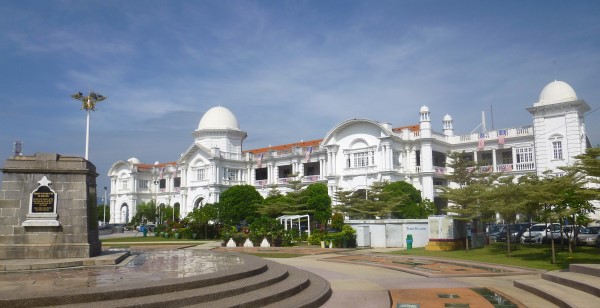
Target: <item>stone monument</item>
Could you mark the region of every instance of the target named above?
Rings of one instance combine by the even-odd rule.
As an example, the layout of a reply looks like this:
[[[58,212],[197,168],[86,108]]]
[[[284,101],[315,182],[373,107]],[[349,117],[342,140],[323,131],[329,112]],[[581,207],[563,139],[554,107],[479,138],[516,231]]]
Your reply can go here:
[[[2,170],[4,175],[0,192],[0,259],[40,259],[85,258],[101,255],[101,243],[98,236],[98,225],[96,205],[96,168],[92,163],[80,157],[63,156],[53,153],[37,153],[33,156],[15,156],[7,159]]]

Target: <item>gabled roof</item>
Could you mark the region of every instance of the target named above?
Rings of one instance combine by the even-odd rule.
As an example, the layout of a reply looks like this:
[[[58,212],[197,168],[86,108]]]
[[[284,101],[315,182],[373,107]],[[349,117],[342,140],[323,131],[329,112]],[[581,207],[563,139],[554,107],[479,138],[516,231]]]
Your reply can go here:
[[[304,141],[292,143],[273,146],[266,147],[262,148],[247,150],[243,151],[243,153],[251,153],[255,155],[258,154],[270,151],[286,151],[291,152],[292,149],[296,147],[304,148],[311,147],[318,147],[322,141],[322,139],[318,139],[316,140]]]
[[[176,163],[180,163],[184,162],[189,163],[187,160],[191,158],[193,154],[197,152],[197,151],[201,151],[207,154],[208,156],[213,157],[213,156],[209,149],[208,149],[203,146],[196,143],[194,143],[183,153],[181,157]]]
[[[160,168],[168,167],[169,166],[174,167],[176,166],[176,162],[165,162],[167,163],[151,164],[145,164],[141,163],[139,164],[135,164],[135,166],[139,169],[137,170],[147,169],[151,169],[155,167]]]

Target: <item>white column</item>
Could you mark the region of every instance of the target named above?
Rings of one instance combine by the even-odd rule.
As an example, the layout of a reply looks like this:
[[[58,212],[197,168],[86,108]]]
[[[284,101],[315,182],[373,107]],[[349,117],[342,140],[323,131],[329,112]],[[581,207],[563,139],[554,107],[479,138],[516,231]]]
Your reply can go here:
[[[319,179],[323,179],[323,178],[325,175],[325,161],[323,159],[319,159]]]
[[[497,149],[493,148],[492,151],[492,163],[493,167],[492,172],[496,172],[497,159],[496,154]]]
[[[512,156],[512,167],[513,171],[516,171],[516,166],[517,162],[515,148],[513,147],[511,148]]]
[[[387,170],[387,145],[383,145],[382,150],[381,156],[382,160],[382,167],[381,165],[382,170]]]
[[[332,156],[332,170],[333,170],[332,174],[337,174],[337,163],[336,159],[337,155],[336,156],[337,152],[338,151],[334,151],[332,154],[333,158]]]

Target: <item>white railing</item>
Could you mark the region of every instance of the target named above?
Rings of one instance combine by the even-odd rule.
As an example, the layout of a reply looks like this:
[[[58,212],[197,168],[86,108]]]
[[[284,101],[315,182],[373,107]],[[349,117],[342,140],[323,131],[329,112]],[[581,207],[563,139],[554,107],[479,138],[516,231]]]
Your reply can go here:
[[[531,135],[532,133],[532,127],[530,126],[526,126],[528,127],[523,127],[514,129],[517,136],[518,135]]]
[[[434,132],[432,132],[432,137],[433,137],[438,140],[446,142],[448,140],[448,136],[445,135],[440,133]]]
[[[520,171],[529,170],[533,170],[535,169],[535,165],[532,161],[531,163],[521,163],[515,164],[515,170]]]
[[[222,183],[225,185],[241,185],[245,184],[245,182],[240,180],[232,180],[224,179]]]
[[[376,164],[372,166],[364,167],[359,167],[345,168],[343,174],[346,175],[363,175],[370,172],[372,173],[378,171]]]
[[[445,137],[449,142],[460,143],[474,142],[480,139],[480,132],[465,134],[449,137]],[[533,134],[533,130],[531,126],[526,127],[512,128],[506,129],[502,129],[507,132],[503,137],[508,138],[519,136],[525,136]],[[483,133],[483,140],[496,140],[500,137],[498,129],[493,131],[488,131]]]
[[[225,152],[221,151],[220,154],[221,158],[226,159],[239,160],[242,158],[240,153]]]

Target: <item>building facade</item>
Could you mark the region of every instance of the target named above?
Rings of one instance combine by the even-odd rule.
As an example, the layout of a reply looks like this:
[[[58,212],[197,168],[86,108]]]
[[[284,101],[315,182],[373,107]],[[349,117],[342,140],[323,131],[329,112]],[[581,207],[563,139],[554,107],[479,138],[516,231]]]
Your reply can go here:
[[[205,113],[193,135],[194,141],[177,161],[163,163],[145,164],[134,158],[114,163],[107,174],[111,180],[111,223],[127,223],[135,213],[138,204],[156,200],[157,204],[179,208],[182,217],[204,204],[218,202],[221,193],[230,187],[242,184],[254,185],[264,197],[273,186],[285,193],[289,190],[289,182],[299,180],[307,184],[319,182],[327,184],[331,197],[339,189],[350,190],[363,189],[378,181],[407,181],[421,191],[422,196],[439,204],[440,187],[454,184],[446,182],[445,175],[452,170],[446,169],[447,153],[452,151],[465,152],[478,162],[483,162],[487,171],[517,175],[534,172],[540,174],[548,170],[557,174],[563,173],[558,167],[573,164],[575,156],[584,153],[589,144],[585,130],[584,115],[591,107],[583,100],[579,99],[571,86],[561,81],[554,81],[544,87],[537,102],[527,110],[532,116],[532,125],[464,134],[454,134],[452,116],[446,115],[442,118],[443,132],[432,131],[429,107],[424,106],[419,109],[419,124],[394,128],[391,124],[367,119],[350,119],[337,124],[322,139],[244,150],[242,144],[247,135],[241,128],[235,115],[225,107],[214,107]]]

